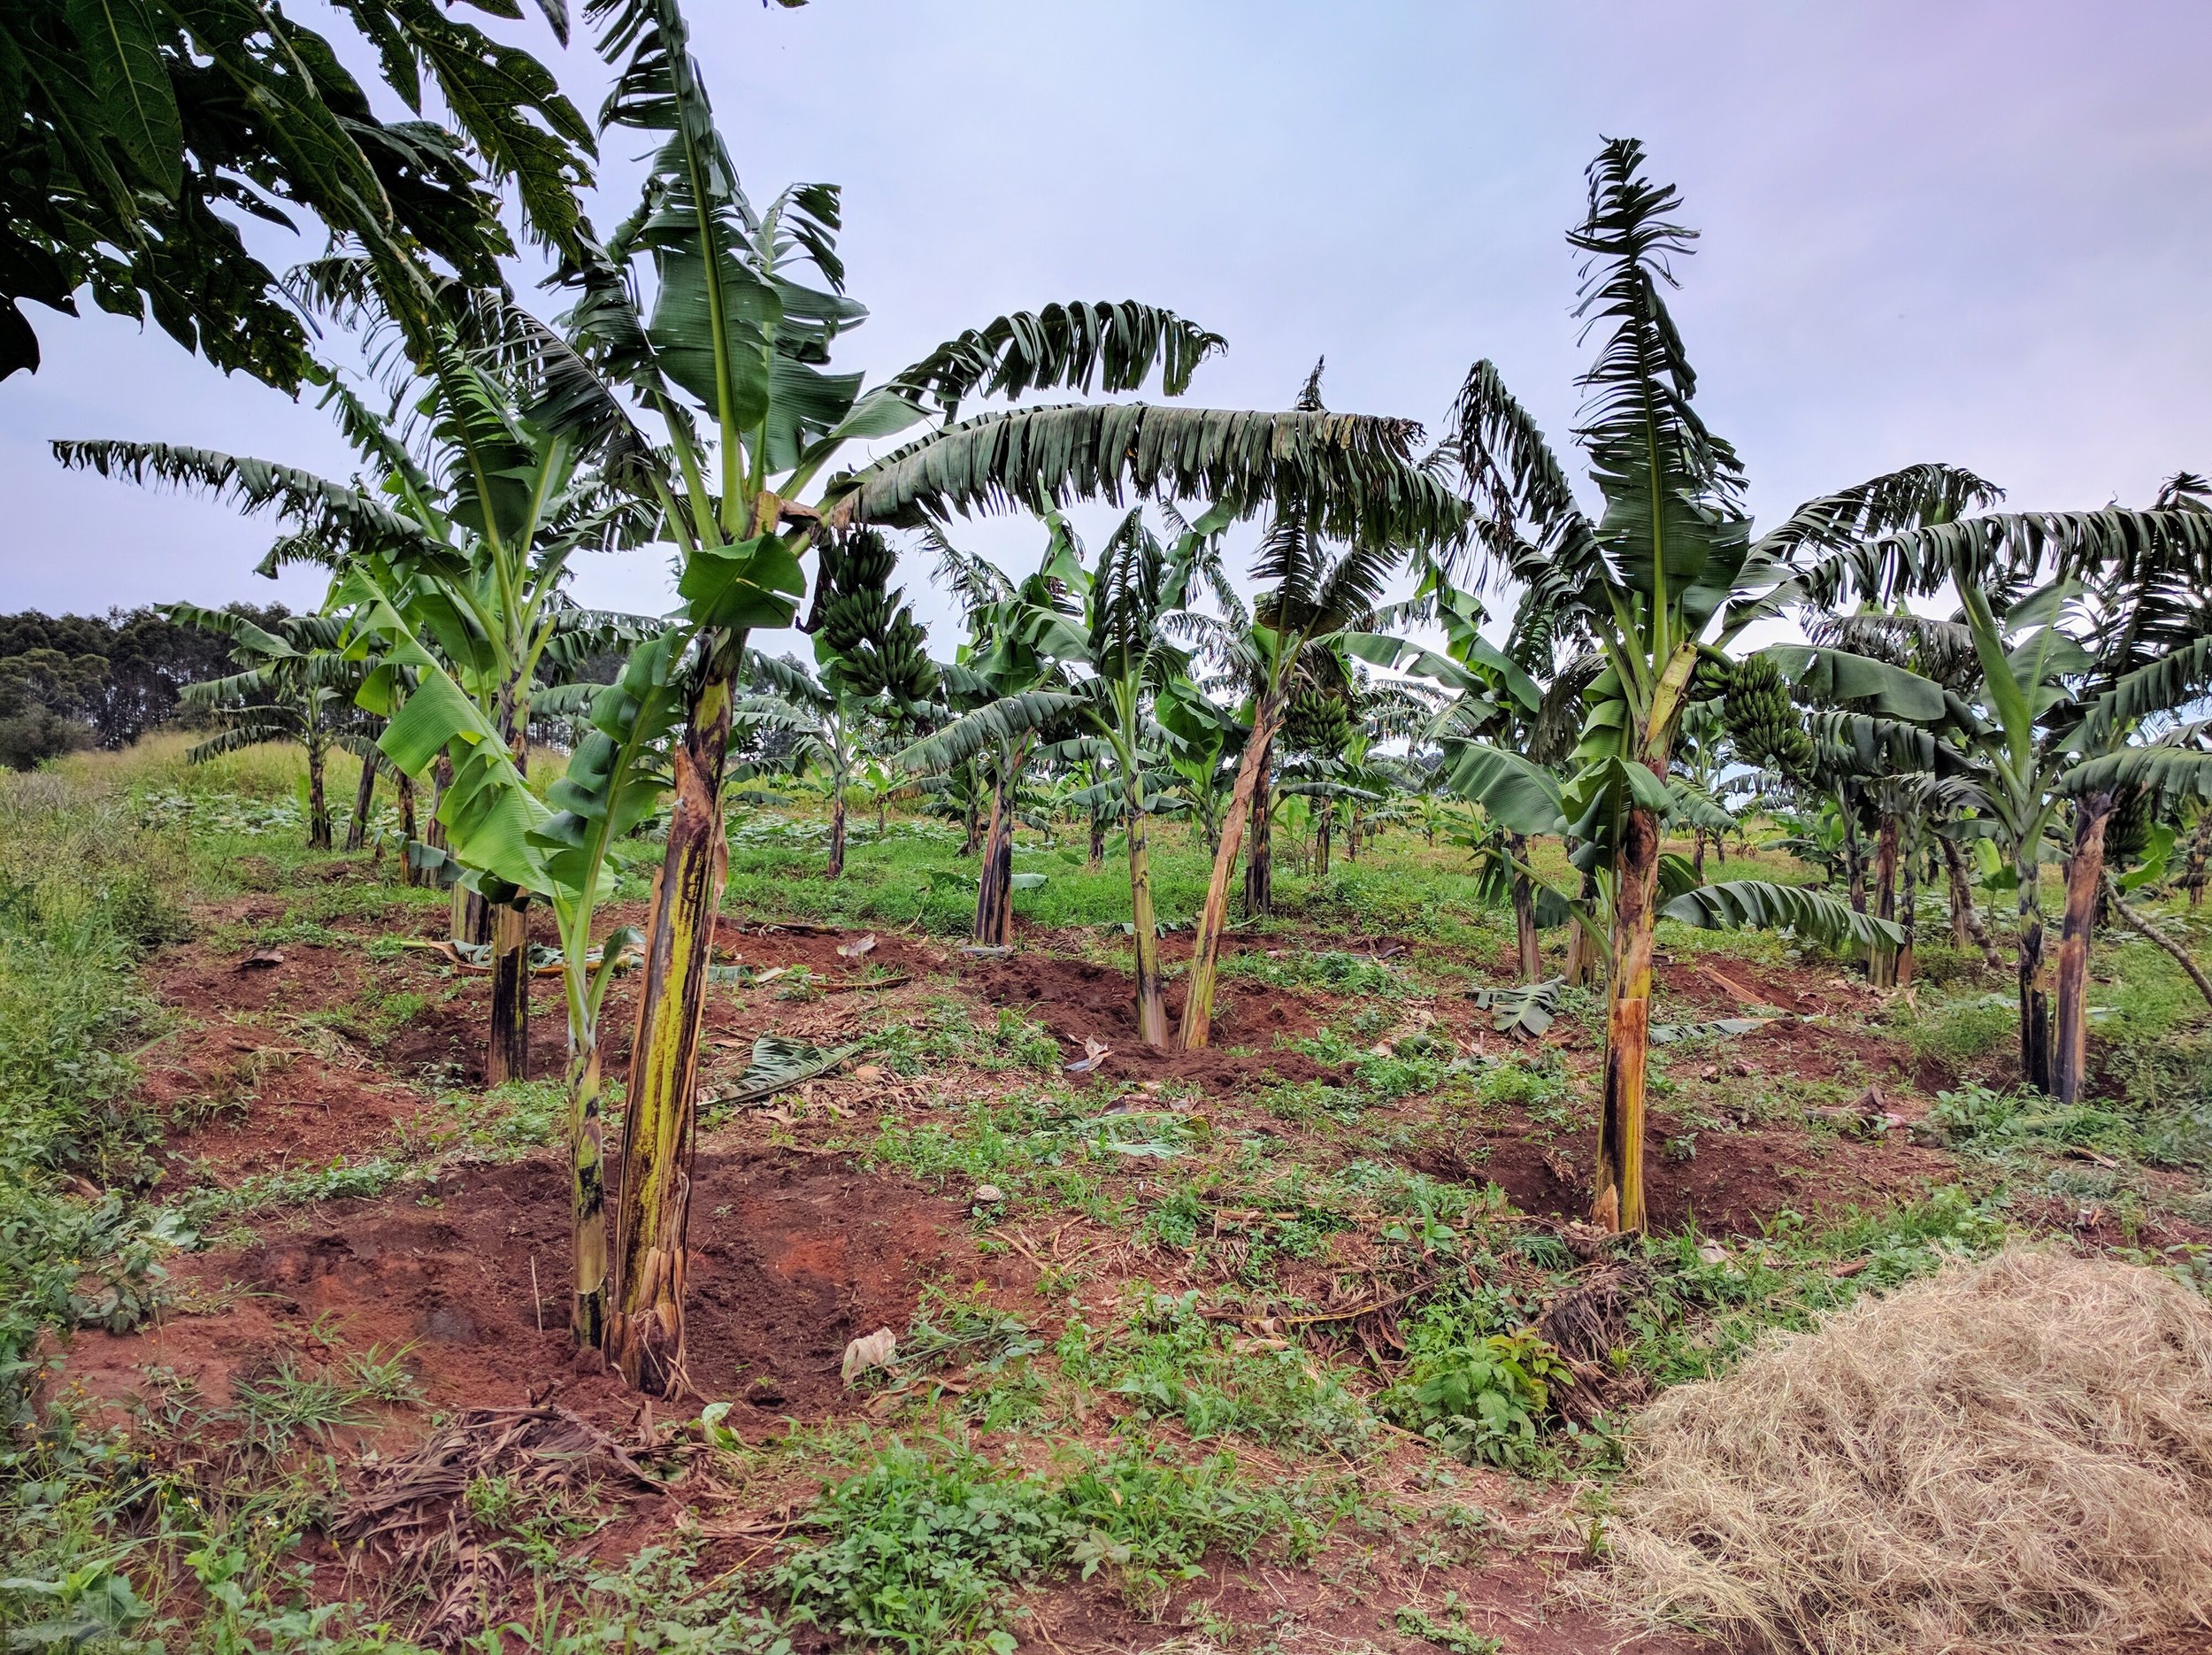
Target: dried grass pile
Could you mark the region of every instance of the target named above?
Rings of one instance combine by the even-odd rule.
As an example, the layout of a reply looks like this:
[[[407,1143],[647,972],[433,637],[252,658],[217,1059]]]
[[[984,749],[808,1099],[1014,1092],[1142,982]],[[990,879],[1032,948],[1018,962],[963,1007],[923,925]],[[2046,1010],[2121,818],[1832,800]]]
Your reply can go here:
[[[2212,1305],[2166,1276],[2136,1266],[2018,1248],[1854,1307],[1810,1334],[1778,1339],[1719,1380],[1683,1387],[1658,1399],[1640,1423],[1610,1533],[1617,1564],[1596,1590],[1644,1615],[1701,1625],[1746,1649],[1862,1654],[2072,1655],[2114,1650],[2139,1636],[2212,1634]]]

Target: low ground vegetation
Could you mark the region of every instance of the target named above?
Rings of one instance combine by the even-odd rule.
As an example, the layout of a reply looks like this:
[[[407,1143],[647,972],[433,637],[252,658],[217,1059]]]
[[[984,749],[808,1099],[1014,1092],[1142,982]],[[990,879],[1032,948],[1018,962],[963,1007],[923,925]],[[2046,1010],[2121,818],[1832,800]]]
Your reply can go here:
[[[1980,1008],[2010,986],[1968,952],[1886,994],[1816,946],[1660,928],[1655,1003],[1653,1226],[1612,1240],[1584,1223],[1604,1000],[1568,989],[1533,1036],[1472,997],[1517,976],[1513,920],[1463,849],[1392,830],[1327,874],[1280,872],[1275,915],[1227,937],[1210,1049],[1159,1053],[1135,1039],[1124,880],[1087,867],[1079,819],[1024,835],[1012,958],[966,953],[959,835],[901,809],[853,822],[843,878],[822,877],[814,806],[762,798],[738,812],[708,1021],[688,1396],[644,1409],[618,1378],[574,1361],[565,1330],[565,1099],[556,1043],[529,1081],[482,1085],[483,974],[439,952],[447,903],[401,882],[390,851],[310,852],[268,820],[292,798],[297,758],[259,750],[198,767],[160,743],[19,779],[0,802],[17,856],[0,915],[0,1266],[10,1567],[0,1613],[17,1643],[110,1649],[718,1648],[1384,1650],[1710,1649],[1750,1627],[1825,1651],[1896,1647],[1934,1628],[2021,1650],[2186,1627],[2186,1520],[2125,1582],[2099,1573],[2049,1500],[2006,1505],[2005,1579],[1832,1601],[1763,1558],[1825,1559],[1832,1534],[1924,1533],[1954,1509],[1859,1511],[1817,1439],[1759,1411],[1795,1375],[1878,1374],[1886,1407],[1935,1417],[1967,1385],[1992,1414],[2105,1420],[2096,1452],[2040,1437],[2013,1458],[2063,1470],[2086,1522],[2095,1474],[2184,1486],[2100,1393],[2020,1411],[2018,1384],[2086,1385],[2138,1310],[2183,1354],[2211,1275],[2203,1006],[2158,948],[2100,949],[2090,1097],[2070,1107],[2017,1089],[2016,1035]],[[1756,1497],[1757,1534],[1698,1515],[1745,1430],[1790,1442],[1796,1498]],[[1171,828],[1153,847],[1171,1009],[1208,849]],[[759,1038],[852,1052],[804,1084],[736,1105]],[[2002,1504],[1972,1456],[1935,1431],[1883,1434],[1886,1451]],[[626,977],[608,1015],[611,1068],[626,1056]],[[1751,851],[1774,878],[1807,876],[1784,855]],[[2074,1305],[2076,1325],[2006,1307]],[[2040,1582],[2050,1613],[2007,1617]],[[843,1370],[880,1328],[887,1359]]]

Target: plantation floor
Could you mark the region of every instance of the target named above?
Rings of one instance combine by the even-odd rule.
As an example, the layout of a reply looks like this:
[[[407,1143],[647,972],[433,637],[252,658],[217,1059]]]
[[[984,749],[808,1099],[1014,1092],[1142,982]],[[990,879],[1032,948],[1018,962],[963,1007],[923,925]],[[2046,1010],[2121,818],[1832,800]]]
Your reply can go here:
[[[1878,997],[1846,964],[1662,933],[1648,1242],[1609,1244],[1584,1224],[1602,1003],[1571,990],[1540,1038],[1502,1033],[1471,991],[1510,981],[1499,920],[1433,888],[1443,855],[1407,845],[1397,877],[1431,883],[1429,904],[1290,889],[1288,917],[1231,936],[1212,1051],[1156,1054],[1135,1042],[1125,940],[1118,925],[1025,922],[1009,958],[833,912],[839,896],[791,876],[789,906],[726,911],[717,958],[753,975],[713,986],[694,1218],[687,1399],[645,1405],[569,1343],[557,980],[534,985],[531,1082],[486,1092],[478,1066],[488,981],[434,951],[445,909],[384,885],[362,858],[315,858],[192,901],[188,933],[145,965],[162,1031],[134,1055],[167,1171],[160,1191],[207,1239],[170,1258],[168,1302],[134,1332],[75,1334],[50,1389],[91,1420],[122,1420],[168,1487],[208,1491],[288,1486],[301,1581],[349,1624],[449,1648],[489,1627],[687,1626],[686,1603],[726,1617],[703,1648],[829,1650],[859,1630],[916,1651],[1004,1641],[1033,1651],[1703,1651],[1688,1632],[1639,1633],[1586,1607],[1576,1583],[1601,1564],[1605,1492],[1640,1397],[1721,1369],[1748,1341],[2025,1228],[2190,1269],[2212,1231],[2200,1164],[2092,1133],[2037,1136],[1990,1116],[2010,1058],[1971,1018],[2000,983],[1948,959],[1943,986]],[[1527,1423],[1476,1436],[1417,1384],[1446,1351],[1502,1348],[1533,1327],[1569,1363],[1513,1400]],[[764,1035],[856,1049],[835,1073],[749,1107],[720,1105]],[[881,1328],[897,1336],[893,1364],[845,1379],[848,1345]],[[611,1075],[626,1059],[632,984],[618,981],[606,1021]],[[1059,1525],[1054,1552],[1010,1551],[1004,1534],[1029,1520]],[[205,1605],[186,1582],[168,1607],[191,1621]],[[741,895],[769,880],[740,852]]]

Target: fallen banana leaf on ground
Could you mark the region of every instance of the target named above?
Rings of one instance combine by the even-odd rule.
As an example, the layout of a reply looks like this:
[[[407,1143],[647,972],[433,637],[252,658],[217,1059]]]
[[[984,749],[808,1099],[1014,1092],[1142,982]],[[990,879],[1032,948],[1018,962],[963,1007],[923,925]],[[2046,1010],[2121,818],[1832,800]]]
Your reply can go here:
[[[1087,1037],[1085,1041],[1086,1058],[1065,1065],[1065,1071],[1070,1074],[1087,1073],[1095,1069],[1106,1056],[1110,1055],[1110,1048],[1094,1037]]]
[[[900,986],[911,981],[910,974],[896,973],[879,977],[854,981],[831,983],[820,985],[820,993],[826,994],[881,989]]]
[[[861,1042],[826,1051],[798,1041],[764,1035],[755,1041],[751,1063],[733,1090],[703,1101],[703,1106],[747,1106],[832,1071],[863,1047]]]
[[[1471,991],[1470,997],[1478,1007],[1492,1012],[1494,1031],[1540,1037],[1554,1022],[1559,996],[1564,986],[1563,979],[1553,979],[1532,985],[1486,987]]]
[[[396,938],[400,947],[436,953],[460,968],[475,971],[490,971],[492,965],[492,951],[489,944],[474,944],[446,939]],[[531,943],[529,950],[529,968],[533,975],[557,975],[563,968],[560,951],[545,944]],[[614,968],[618,972],[633,970],[643,962],[642,946],[631,943],[618,951]],[[585,958],[588,966],[597,967],[603,957],[603,948],[589,949]]]
[[[1653,1024],[1649,1029],[1649,1039],[1653,1043],[1663,1044],[1705,1035],[1738,1035],[1749,1032],[1778,1019],[1724,1018],[1701,1022],[1683,1024]]]

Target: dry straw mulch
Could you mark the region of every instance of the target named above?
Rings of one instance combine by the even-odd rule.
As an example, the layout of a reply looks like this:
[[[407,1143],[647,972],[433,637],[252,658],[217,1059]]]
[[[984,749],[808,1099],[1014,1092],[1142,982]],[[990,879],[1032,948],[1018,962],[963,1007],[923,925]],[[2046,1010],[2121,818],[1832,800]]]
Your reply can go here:
[[[2141,1266],[2018,1248],[1853,1307],[1810,1334],[1778,1338],[1725,1376],[1663,1396],[1640,1421],[1611,1533],[1617,1566],[1595,1590],[1646,1616],[1717,1630],[1740,1647],[1832,1655],[2088,1655],[2147,1636],[2212,1634],[2212,1305],[2167,1276]]]

